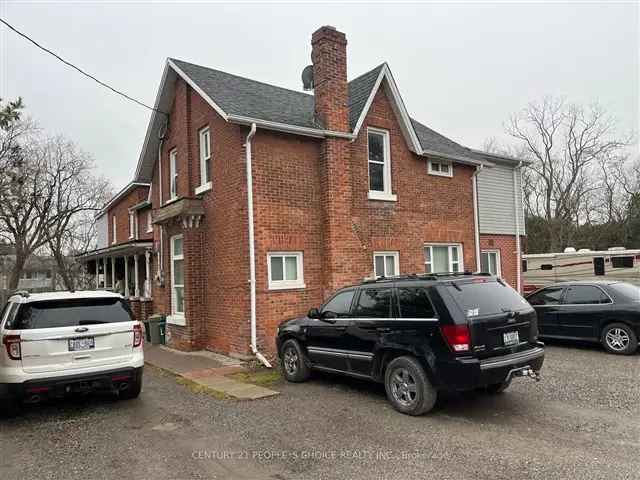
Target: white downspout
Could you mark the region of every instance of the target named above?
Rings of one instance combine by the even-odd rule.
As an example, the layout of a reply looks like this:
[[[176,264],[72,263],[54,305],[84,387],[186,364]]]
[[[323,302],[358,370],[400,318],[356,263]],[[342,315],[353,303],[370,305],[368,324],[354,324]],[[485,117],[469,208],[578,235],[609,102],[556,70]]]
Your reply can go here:
[[[513,171],[514,211],[515,216],[516,238],[516,274],[517,290],[520,294],[522,292],[521,285],[521,251],[520,230],[519,215],[520,211],[519,204],[519,199],[522,196],[518,194],[517,172],[521,172],[522,162],[519,162],[518,166]]]
[[[251,350],[261,363],[268,368],[272,367],[268,360],[258,351],[257,346],[256,306],[256,284],[255,261],[253,196],[252,164],[251,141],[256,132],[256,124],[252,123],[251,128],[245,142],[246,164],[247,191],[248,227],[250,280],[250,311],[251,333]]]
[[[159,172],[158,179],[159,207],[160,209],[163,205],[162,172],[162,150],[164,138],[164,133],[159,136],[158,157],[158,162]],[[164,276],[163,233],[163,226],[159,225],[159,247],[158,264],[156,278],[161,282],[163,282]]]
[[[476,167],[476,171],[472,175],[473,202],[474,214],[474,229],[475,245],[476,267],[476,271],[481,272],[480,245],[479,222],[478,204],[477,183],[477,176],[483,168],[483,164],[481,164]]]

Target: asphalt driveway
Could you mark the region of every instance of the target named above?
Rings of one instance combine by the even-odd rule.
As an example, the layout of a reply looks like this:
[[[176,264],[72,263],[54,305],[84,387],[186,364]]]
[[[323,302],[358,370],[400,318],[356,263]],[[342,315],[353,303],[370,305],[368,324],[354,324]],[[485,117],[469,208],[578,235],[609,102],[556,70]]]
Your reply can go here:
[[[20,418],[0,421],[0,478],[51,479],[93,478],[150,479],[377,479],[459,479],[476,478],[509,479],[640,479],[640,355],[621,357],[609,355],[597,348],[556,344],[549,346],[541,383],[521,380],[499,397],[476,392],[444,398],[432,413],[419,419],[400,415],[387,404],[382,387],[348,379],[320,375],[302,385],[280,384],[281,396],[250,402],[222,400],[193,392],[170,376],[148,369],[141,399],[123,403],[106,398],[81,399],[28,408]]]

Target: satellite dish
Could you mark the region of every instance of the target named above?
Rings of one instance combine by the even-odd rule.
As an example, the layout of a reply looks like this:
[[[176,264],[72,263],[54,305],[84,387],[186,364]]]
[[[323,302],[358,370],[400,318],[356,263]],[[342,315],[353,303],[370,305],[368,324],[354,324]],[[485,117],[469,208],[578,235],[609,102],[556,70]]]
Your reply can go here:
[[[301,76],[304,90],[312,90],[314,87],[313,69],[313,65],[307,65],[303,70]]]

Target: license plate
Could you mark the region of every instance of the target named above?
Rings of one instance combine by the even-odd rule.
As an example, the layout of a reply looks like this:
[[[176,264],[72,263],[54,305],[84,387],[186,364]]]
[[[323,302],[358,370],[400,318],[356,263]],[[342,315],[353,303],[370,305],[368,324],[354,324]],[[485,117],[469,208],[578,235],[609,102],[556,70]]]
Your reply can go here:
[[[95,347],[95,342],[94,337],[83,337],[85,338],[68,339],[69,351],[80,351],[94,349]]]
[[[511,332],[503,333],[503,341],[505,346],[517,345],[519,343],[519,335],[518,331],[513,331],[515,332]]]

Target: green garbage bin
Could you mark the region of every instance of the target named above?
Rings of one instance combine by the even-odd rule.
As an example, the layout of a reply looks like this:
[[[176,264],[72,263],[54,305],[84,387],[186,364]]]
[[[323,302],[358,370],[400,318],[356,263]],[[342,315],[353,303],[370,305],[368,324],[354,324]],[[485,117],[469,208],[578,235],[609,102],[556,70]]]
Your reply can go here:
[[[156,345],[165,345],[165,337],[166,319],[164,315],[153,315],[148,318],[150,337],[151,344]]]
[[[144,320],[146,321],[143,321],[145,332],[145,340],[148,344],[149,343],[151,342],[150,323],[148,320]]]

